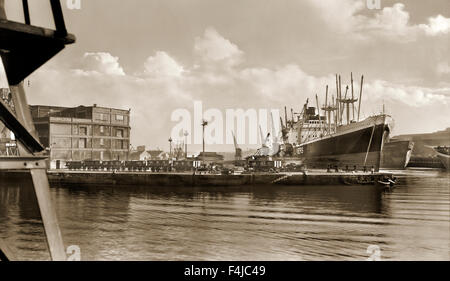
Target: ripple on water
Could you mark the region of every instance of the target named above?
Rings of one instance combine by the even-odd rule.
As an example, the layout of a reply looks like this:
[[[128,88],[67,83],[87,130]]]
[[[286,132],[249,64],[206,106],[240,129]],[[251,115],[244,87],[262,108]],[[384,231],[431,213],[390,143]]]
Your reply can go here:
[[[84,260],[364,260],[368,258],[367,248],[370,244],[380,246],[382,259],[403,260],[449,260],[450,215],[450,200],[449,175],[432,171],[405,171],[399,178],[399,183],[393,191],[388,193],[366,186],[312,186],[308,187],[276,186],[272,187],[262,186],[230,188],[146,188],[142,187],[62,188],[51,188],[66,245],[79,245]],[[37,210],[29,207],[32,196],[19,195],[16,184],[12,183],[0,189],[0,223],[7,226],[0,230],[0,237],[16,237],[8,240],[27,259],[45,259],[41,221],[32,213]]]

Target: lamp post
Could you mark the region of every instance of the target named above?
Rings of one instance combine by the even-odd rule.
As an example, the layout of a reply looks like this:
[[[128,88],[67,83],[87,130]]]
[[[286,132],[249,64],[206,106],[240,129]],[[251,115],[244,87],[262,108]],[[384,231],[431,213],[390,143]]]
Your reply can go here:
[[[187,160],[187,136],[190,134],[186,131],[184,131],[185,141],[185,157]]]
[[[203,147],[203,155],[205,152],[205,137],[204,139],[205,128],[208,124],[209,123],[205,120],[203,120],[201,125],[202,125],[203,130],[202,131]]]
[[[172,141],[173,141],[171,137],[170,137],[168,141],[169,141],[170,147],[169,158],[173,157],[172,156]]]

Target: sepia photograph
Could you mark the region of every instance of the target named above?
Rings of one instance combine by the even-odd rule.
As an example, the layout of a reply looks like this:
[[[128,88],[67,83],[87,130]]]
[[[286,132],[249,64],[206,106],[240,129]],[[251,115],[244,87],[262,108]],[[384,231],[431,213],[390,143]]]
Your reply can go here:
[[[300,261],[450,261],[450,6],[448,0],[35,0],[0,0],[0,261],[138,261],[171,263],[175,280],[278,280],[274,262],[285,262],[292,269]]]

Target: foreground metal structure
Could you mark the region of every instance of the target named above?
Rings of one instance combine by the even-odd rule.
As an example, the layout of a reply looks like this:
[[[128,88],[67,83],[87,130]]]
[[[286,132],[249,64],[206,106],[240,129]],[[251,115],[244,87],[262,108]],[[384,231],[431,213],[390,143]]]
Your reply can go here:
[[[24,15],[24,24],[8,20],[4,7],[4,0],[0,0],[0,53],[14,103],[14,112],[0,99],[0,119],[8,129],[13,132],[18,142],[20,157],[0,157],[0,170],[29,170],[31,175],[44,227],[51,259],[61,261],[66,259],[66,254],[54,207],[50,198],[49,185],[46,170],[45,158],[39,155],[45,148],[41,145],[37,136],[29,108],[23,84],[24,79],[65,48],[67,44],[75,43],[75,37],[67,32],[59,0],[49,0],[56,29],[52,30],[31,25],[28,7],[28,0],[22,0]],[[13,255],[7,247],[4,242],[0,241],[0,260],[9,260],[14,259]]]

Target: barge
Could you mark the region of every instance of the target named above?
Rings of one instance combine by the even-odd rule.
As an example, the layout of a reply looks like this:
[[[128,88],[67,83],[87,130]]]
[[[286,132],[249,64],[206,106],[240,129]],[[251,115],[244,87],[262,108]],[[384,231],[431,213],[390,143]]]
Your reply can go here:
[[[191,173],[183,172],[178,173],[174,172],[153,173],[145,172],[141,172],[89,171],[60,171],[54,170],[47,173],[50,182],[52,186],[59,185],[70,185],[83,186],[87,185],[102,186],[190,186],[232,186],[255,185],[377,185],[378,181],[383,181],[387,179],[395,179],[391,173],[379,172],[342,172],[332,173],[324,171],[293,172],[291,173],[252,173],[230,174]]]

